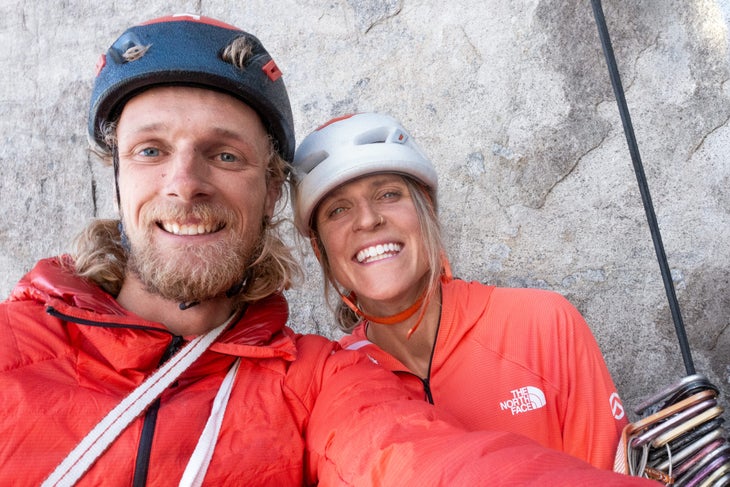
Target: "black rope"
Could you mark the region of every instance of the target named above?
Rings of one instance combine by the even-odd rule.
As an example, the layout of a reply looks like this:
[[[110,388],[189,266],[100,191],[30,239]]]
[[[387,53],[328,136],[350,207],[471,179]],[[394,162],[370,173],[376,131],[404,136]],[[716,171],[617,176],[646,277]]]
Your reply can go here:
[[[608,69],[634,168],[660,269],[667,297],[686,371],[689,376],[695,374],[695,370],[688,341],[673,283],[654,210],[636,139],[618,70],[609,34],[600,0],[592,0],[593,11]]]

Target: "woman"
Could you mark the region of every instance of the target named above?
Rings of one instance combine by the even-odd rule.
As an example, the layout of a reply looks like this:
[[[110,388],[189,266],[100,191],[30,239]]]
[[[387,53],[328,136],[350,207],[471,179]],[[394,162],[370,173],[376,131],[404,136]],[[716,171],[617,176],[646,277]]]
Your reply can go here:
[[[297,150],[294,161],[294,207],[297,229],[310,240],[324,272],[326,296],[333,287],[342,298],[335,311],[339,326],[348,334],[340,341],[345,348],[362,350],[375,361],[395,372],[409,387],[437,407],[448,411],[472,429],[496,429],[524,434],[549,447],[564,451],[602,468],[611,469],[620,434],[627,421],[615,387],[594,337],[578,311],[561,295],[545,290],[501,288],[452,278],[444,250],[437,215],[437,177],[435,169],[404,128],[389,115],[363,113],[332,120],[309,135]]]

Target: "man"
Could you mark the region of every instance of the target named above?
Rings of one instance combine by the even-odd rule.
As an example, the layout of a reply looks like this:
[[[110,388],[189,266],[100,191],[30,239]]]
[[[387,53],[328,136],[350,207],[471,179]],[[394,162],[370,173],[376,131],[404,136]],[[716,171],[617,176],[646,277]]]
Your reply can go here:
[[[294,146],[291,110],[279,69],[256,38],[229,25],[203,17],[175,15],[127,29],[100,60],[89,115],[89,137],[113,163],[121,220],[93,222],[80,238],[76,255],[43,260],[18,284],[8,301],[0,305],[0,478],[11,485],[195,485],[463,485],[508,483],[642,485],[642,480],[601,471],[517,436],[494,432],[466,433],[438,416],[430,406],[409,396],[395,377],[354,352],[343,351],[324,337],[296,335],[286,327],[287,305],[280,292],[288,287],[296,265],[275,231],[274,212]]]

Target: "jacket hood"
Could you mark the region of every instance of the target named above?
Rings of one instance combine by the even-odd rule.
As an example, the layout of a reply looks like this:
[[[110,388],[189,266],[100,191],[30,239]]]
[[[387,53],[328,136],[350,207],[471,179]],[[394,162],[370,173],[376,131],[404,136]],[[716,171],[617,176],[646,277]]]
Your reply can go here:
[[[22,277],[10,294],[8,301],[34,301],[58,308],[71,307],[96,313],[120,316],[128,314],[112,297],[91,281],[81,278],[75,274],[73,259],[67,255],[62,256],[40,260],[32,270]]]
[[[431,367],[436,368],[459,344],[472,330],[478,323],[480,318],[486,311],[491,297],[495,287],[451,278],[441,283],[442,305],[437,338],[439,353]],[[407,367],[397,359],[368,340],[366,333],[366,324],[363,320],[355,327],[350,335],[344,335],[339,341],[343,348],[351,350],[361,350],[377,363],[393,371],[408,371]]]
[[[155,330],[170,334],[166,327],[160,323],[145,320],[123,308],[114,298],[92,282],[75,274],[73,259],[66,254],[58,257],[43,259],[19,281],[9,296],[8,301],[32,301],[54,310],[70,321],[81,323],[91,322],[95,326],[108,326]],[[241,319],[211,346],[211,350],[237,356],[280,356],[292,358],[296,355],[296,348],[292,339],[294,333],[284,326],[288,318],[288,305],[282,294],[274,294],[261,301],[249,305]]]

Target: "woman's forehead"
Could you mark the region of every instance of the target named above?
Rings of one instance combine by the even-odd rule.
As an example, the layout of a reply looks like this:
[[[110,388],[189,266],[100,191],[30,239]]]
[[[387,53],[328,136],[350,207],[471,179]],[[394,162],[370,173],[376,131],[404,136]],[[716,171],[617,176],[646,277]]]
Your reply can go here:
[[[323,200],[340,195],[355,187],[369,189],[377,188],[385,184],[400,183],[405,184],[405,177],[396,173],[376,173],[362,176],[346,182],[338,186],[328,193]]]

